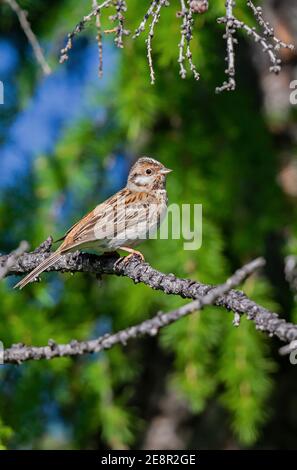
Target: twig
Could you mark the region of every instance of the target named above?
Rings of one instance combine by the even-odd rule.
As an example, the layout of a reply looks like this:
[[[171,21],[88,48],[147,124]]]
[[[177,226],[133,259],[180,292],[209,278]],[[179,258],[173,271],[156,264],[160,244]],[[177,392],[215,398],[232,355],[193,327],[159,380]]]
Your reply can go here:
[[[151,0],[151,4],[144,16],[144,17],[138,28],[135,31],[133,37],[133,39],[137,38],[145,29],[148,19],[149,21],[150,16],[153,16],[154,12],[155,9],[159,1],[160,0]]]
[[[226,59],[228,66],[225,72],[228,78],[228,80],[224,82],[222,86],[216,88],[216,93],[219,93],[223,91],[232,91],[236,88],[235,75],[235,57],[234,46],[237,42],[237,40],[234,36],[235,30],[234,26],[233,7],[235,4],[234,0],[226,0],[226,16],[217,20],[218,23],[225,23],[225,33],[223,37],[225,40],[226,38],[227,55]]]
[[[181,27],[181,36],[180,41],[178,46],[179,50],[178,62],[180,67],[180,71],[179,73],[182,79],[185,79],[186,77],[187,72],[184,63],[185,58],[184,54],[185,42],[184,26],[185,18],[183,15],[183,8],[184,4],[183,0],[179,0],[181,1],[181,12],[176,14],[178,15],[176,16],[183,16],[183,21]]]
[[[52,359],[56,357],[75,356],[90,353],[98,352],[112,347],[117,344],[126,344],[128,340],[146,335],[154,336],[158,333],[160,329],[170,324],[191,313],[204,308],[204,306],[213,304],[216,300],[236,286],[242,283],[246,277],[263,265],[263,260],[260,258],[247,264],[239,270],[223,284],[212,289],[202,297],[196,299],[196,300],[168,313],[160,313],[151,319],[134,326],[129,327],[114,334],[105,335],[93,340],[81,342],[74,340],[67,344],[57,344],[54,340],[49,340],[48,345],[43,347],[26,346],[22,344],[16,344],[4,351],[4,363],[15,363],[19,364],[25,361],[31,360]]]
[[[100,79],[103,75],[103,45],[102,41],[101,20],[101,11],[97,11],[99,12],[96,15],[96,21],[97,35],[96,37],[98,45],[99,62],[98,69],[98,75]],[[96,9],[98,6],[97,0],[92,0],[92,3],[93,9]]]
[[[277,74],[281,71],[281,61],[276,55],[272,44],[267,41],[266,38],[257,33],[255,29],[250,27],[244,23],[239,21],[235,21],[234,26],[238,29],[242,29],[246,31],[248,35],[252,37],[256,43],[260,43],[263,48],[263,52],[268,54],[268,56],[272,65],[269,67],[270,72]]]
[[[261,44],[263,52],[267,54],[271,63],[269,70],[277,75],[281,69],[281,61],[277,56],[277,51],[281,48],[287,48],[293,51],[294,47],[292,44],[287,44],[277,38],[274,34],[273,28],[264,20],[261,7],[256,7],[251,0],[247,0],[247,4],[251,9],[255,17],[257,22],[262,29],[263,34],[258,33],[255,27],[251,27],[242,21],[239,21],[233,14],[233,8],[235,5],[235,0],[226,0],[226,14],[224,17],[218,18],[217,22],[221,24],[225,24],[225,33],[224,38],[226,39],[227,47],[227,56],[226,58],[228,66],[225,72],[228,78],[228,80],[224,82],[222,86],[216,88],[216,92],[219,93],[223,91],[230,91],[235,89],[236,85],[234,77],[235,75],[235,58],[234,45],[238,41],[233,37],[236,30],[242,30],[246,32],[248,36],[252,37],[255,42]]]
[[[22,241],[17,249],[10,254],[6,259],[5,263],[3,263],[0,267],[0,280],[1,280],[9,273],[11,268],[15,265],[16,261],[29,249],[29,245],[26,241]]]
[[[166,0],[160,0],[160,3],[157,5],[156,10],[153,15],[153,19],[151,25],[148,36],[146,40],[147,48],[147,55],[149,66],[150,72],[151,84],[155,84],[155,76],[153,67],[152,54],[152,46],[151,48],[152,41],[154,34],[154,30],[156,25],[159,21],[161,8],[167,4]]]
[[[179,55],[178,62],[180,66],[180,75],[183,79],[186,78],[186,70],[184,64],[185,56],[187,59],[191,70],[195,79],[198,80],[200,79],[200,75],[197,70],[193,62],[192,58],[192,54],[190,46],[191,40],[193,39],[193,35],[192,31],[193,27],[193,10],[191,7],[191,1],[189,5],[190,7],[189,9],[186,7],[185,0],[180,0],[181,6],[181,12],[178,12],[177,16],[183,17],[181,28],[181,39],[179,45]]]
[[[40,45],[35,35],[32,30],[29,22],[27,16],[27,12],[21,8],[15,0],[4,0],[16,14],[18,16],[19,22],[28,40],[32,47],[35,56],[37,61],[41,67],[43,71],[44,75],[48,75],[51,73],[51,69],[46,60]]]
[[[153,0],[139,27],[136,30],[132,38],[135,38],[139,36],[144,30],[147,22],[151,15],[152,19],[147,39],[146,38],[147,52],[147,57],[149,66],[151,83],[153,85],[155,82],[155,75],[153,66],[152,53],[152,41],[154,34],[155,27],[158,22],[160,18],[160,14],[162,7],[166,7],[170,5],[168,0]]]
[[[263,17],[263,9],[260,5],[256,7],[252,1],[251,0],[247,0],[247,4],[251,9],[258,23],[262,28],[263,32],[263,34],[269,38],[273,38],[272,39],[275,43],[275,44],[274,48],[277,50],[281,48],[287,48],[293,51],[294,47],[292,44],[287,44],[275,36],[274,29]]]
[[[126,1],[122,0],[115,0],[116,14],[111,16],[110,19],[113,21],[118,21],[118,25],[114,30],[115,34],[116,33],[114,41],[116,46],[120,48],[124,48],[123,40],[123,36],[127,36],[131,33],[130,32],[124,28],[124,18],[125,20],[124,14],[127,10],[127,8]]]
[[[62,49],[60,55],[60,63],[62,63],[68,60],[69,56],[68,57],[68,52],[72,49],[73,41],[74,37],[80,33],[85,29],[87,23],[89,22],[95,17],[99,14],[102,8],[110,6],[113,0],[106,0],[94,8],[93,9],[88,15],[84,16],[82,20],[77,24],[73,30],[73,31],[68,34],[68,39],[65,48]]]
[[[235,90],[236,86],[235,75],[235,46],[238,42],[234,35],[238,30],[242,30],[256,42],[260,44],[271,62],[270,71],[278,74],[282,65],[277,53],[280,48],[294,49],[293,44],[287,44],[276,37],[270,24],[264,19],[262,8],[255,6],[252,0],[246,0],[247,6],[252,12],[261,31],[260,32],[234,16],[235,0],[225,0],[226,14],[222,17],[217,19],[217,23],[225,25],[224,38],[226,42],[227,53],[226,57],[227,67],[225,71],[227,78],[222,85],[216,88],[216,93]],[[191,43],[193,35],[194,14],[205,14],[208,10],[208,0],[179,0],[181,11],[176,12],[176,16],[182,18],[180,30],[181,34],[178,46],[178,53],[179,73],[181,78],[185,78],[187,73],[185,62],[187,60],[191,71],[195,79],[199,81],[200,75],[193,61],[191,49]],[[115,43],[119,48],[124,48],[123,36],[128,35],[129,31],[124,28],[124,13],[127,8],[127,3],[123,0],[106,0],[99,5],[94,1],[92,11],[82,19],[68,36],[66,47],[61,51],[60,62],[67,60],[69,51],[72,47],[73,38],[83,30],[93,17],[96,17],[97,29],[99,25],[98,18],[103,7],[116,7],[116,14],[109,17],[113,21],[117,21],[117,26],[105,30],[106,33],[115,33]],[[133,34],[133,39],[138,38],[148,26],[148,34],[146,38],[147,54],[151,84],[155,84],[155,74],[153,64],[153,55],[152,44],[156,26],[159,20],[163,6],[169,6],[169,0],[151,0],[147,10],[140,24]],[[102,75],[102,44],[100,36],[97,36],[100,57],[99,74]]]

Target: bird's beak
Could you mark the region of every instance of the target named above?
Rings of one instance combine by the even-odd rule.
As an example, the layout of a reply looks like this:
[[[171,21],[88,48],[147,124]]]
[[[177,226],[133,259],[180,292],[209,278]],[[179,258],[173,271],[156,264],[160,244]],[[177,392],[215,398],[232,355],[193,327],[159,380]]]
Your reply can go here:
[[[173,171],[173,170],[167,168],[163,168],[160,172],[160,173],[165,175]]]

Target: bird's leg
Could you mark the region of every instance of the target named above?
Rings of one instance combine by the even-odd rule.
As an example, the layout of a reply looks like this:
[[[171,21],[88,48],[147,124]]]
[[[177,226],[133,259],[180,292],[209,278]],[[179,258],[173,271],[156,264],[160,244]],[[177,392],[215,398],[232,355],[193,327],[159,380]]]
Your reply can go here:
[[[145,259],[142,253],[129,247],[126,247],[122,246],[118,248],[120,249],[129,253],[131,253],[123,259],[120,259],[116,261],[115,266],[118,266],[116,265],[122,263],[126,263],[131,257],[135,255],[141,258],[142,261],[145,261]]]
[[[120,249],[129,253],[131,253],[125,258],[127,259],[135,255],[140,257],[142,261],[145,261],[145,259],[143,255],[140,251],[134,250],[133,248],[121,246],[121,247],[118,248]]]

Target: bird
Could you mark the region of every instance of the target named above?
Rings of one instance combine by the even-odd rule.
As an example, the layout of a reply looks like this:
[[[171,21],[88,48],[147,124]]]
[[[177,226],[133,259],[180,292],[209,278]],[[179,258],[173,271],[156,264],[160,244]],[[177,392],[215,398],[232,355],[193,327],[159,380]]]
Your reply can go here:
[[[172,171],[155,159],[145,156],[139,158],[129,171],[127,182],[125,187],[97,206],[69,229],[64,236],[56,242],[62,242],[58,249],[42,262],[18,283],[13,287],[21,289],[38,278],[40,274],[57,262],[64,254],[79,250],[92,250],[102,254],[116,251],[120,249],[128,253],[125,262],[133,255],[138,255],[144,261],[144,254],[132,248],[155,232],[166,215],[168,202],[166,187],[166,176]]]

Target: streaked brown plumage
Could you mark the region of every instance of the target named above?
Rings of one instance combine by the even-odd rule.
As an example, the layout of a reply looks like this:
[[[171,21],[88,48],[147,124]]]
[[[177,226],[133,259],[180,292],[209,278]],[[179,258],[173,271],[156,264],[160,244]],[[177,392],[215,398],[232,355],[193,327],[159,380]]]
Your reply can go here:
[[[126,187],[99,205],[68,230],[64,237],[58,241],[63,241],[59,248],[15,286],[20,289],[40,275],[44,271],[54,264],[61,256],[72,251],[93,249],[101,253],[114,251],[120,249],[129,252],[131,257],[135,252],[143,258],[142,254],[132,248],[155,231],[166,214],[167,205],[166,176],[170,171],[159,162],[151,158],[141,157],[130,170]]]

